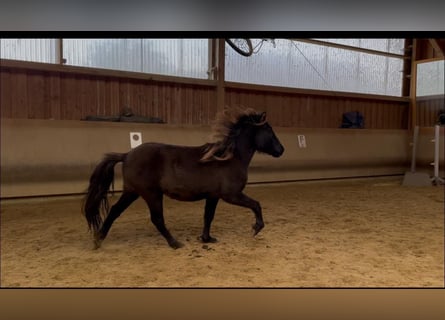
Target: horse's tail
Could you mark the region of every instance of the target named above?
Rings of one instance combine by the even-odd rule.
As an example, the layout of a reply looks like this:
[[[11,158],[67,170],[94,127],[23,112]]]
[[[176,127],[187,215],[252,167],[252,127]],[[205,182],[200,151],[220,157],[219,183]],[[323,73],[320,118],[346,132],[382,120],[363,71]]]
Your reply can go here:
[[[125,161],[126,153],[108,153],[96,167],[93,172],[90,178],[89,185],[86,196],[84,197],[83,210],[90,230],[97,232],[102,224],[102,215],[107,215],[109,207],[107,196],[108,191],[110,187],[114,182],[114,166],[119,162]]]

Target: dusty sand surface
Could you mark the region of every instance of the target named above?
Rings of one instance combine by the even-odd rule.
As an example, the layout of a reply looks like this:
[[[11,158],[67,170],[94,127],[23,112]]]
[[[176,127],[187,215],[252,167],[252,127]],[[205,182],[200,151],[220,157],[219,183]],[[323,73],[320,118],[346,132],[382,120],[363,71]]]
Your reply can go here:
[[[182,249],[172,250],[152,225],[144,202],[138,199],[115,223],[99,250],[94,250],[86,222],[80,212],[81,197],[14,200],[1,201],[1,287],[421,287],[444,287],[444,187],[402,187],[400,178],[386,178],[247,186],[246,193],[261,202],[266,226],[256,237],[252,237],[251,226],[255,219],[249,210],[219,202],[211,233],[220,242],[204,245],[196,239],[201,232],[204,202],[184,203],[166,198],[164,202],[166,223],[173,235],[185,245]]]

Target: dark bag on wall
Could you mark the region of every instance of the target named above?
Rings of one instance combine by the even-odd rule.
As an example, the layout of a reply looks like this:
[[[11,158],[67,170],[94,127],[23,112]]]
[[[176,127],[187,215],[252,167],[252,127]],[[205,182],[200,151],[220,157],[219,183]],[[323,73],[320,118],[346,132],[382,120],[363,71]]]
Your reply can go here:
[[[440,110],[438,113],[438,124],[441,125],[445,125],[445,112],[444,110]]]
[[[343,113],[342,120],[341,128],[360,128],[360,129],[364,128],[364,119],[363,115],[359,112],[357,111],[352,111],[354,112],[349,112]]]

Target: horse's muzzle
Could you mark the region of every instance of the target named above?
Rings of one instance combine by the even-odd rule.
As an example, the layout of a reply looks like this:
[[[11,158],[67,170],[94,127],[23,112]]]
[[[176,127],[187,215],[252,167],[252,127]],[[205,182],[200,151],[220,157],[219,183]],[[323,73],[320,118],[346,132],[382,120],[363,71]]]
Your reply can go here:
[[[281,144],[280,145],[272,154],[273,157],[279,157],[283,154],[285,149],[284,148]]]

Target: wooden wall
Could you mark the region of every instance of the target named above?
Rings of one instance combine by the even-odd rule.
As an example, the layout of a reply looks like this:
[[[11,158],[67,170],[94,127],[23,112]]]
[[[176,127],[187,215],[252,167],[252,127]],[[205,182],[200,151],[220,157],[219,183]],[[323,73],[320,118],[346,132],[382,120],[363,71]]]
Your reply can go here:
[[[207,124],[216,115],[215,100],[215,92],[213,87],[177,83],[159,82],[126,78],[32,70],[1,67],[1,116],[5,118],[72,120],[79,120],[84,118],[88,115],[118,115],[123,107],[130,107],[135,114],[146,116],[158,117],[169,123],[176,124]]]
[[[406,129],[408,121],[408,103],[404,101],[392,100],[386,100],[358,97],[320,95],[314,94],[302,93],[268,92],[268,91],[228,88],[226,91],[226,104],[231,105],[242,105],[255,107],[268,113],[269,120],[272,124],[287,127],[314,128],[339,128],[342,121],[342,113],[352,111],[359,111],[364,115],[365,121],[365,127],[371,129]]]
[[[148,75],[134,73],[42,64],[1,60],[1,117],[16,119],[36,119],[79,120],[88,115],[118,115],[123,107],[130,107],[136,115],[159,117],[169,124],[202,125],[210,124],[215,117],[217,110],[217,81],[186,79]],[[225,83],[224,105],[242,105],[266,111],[273,126],[311,128],[338,128],[341,123],[342,112],[359,111],[364,114],[366,129],[408,129],[409,102],[407,98],[390,97],[286,88],[279,88],[231,83]]]
[[[439,111],[445,110],[445,96],[441,95],[437,95],[439,96],[419,97],[416,100],[418,119],[418,125],[422,127],[430,127],[438,124],[438,115]]]

